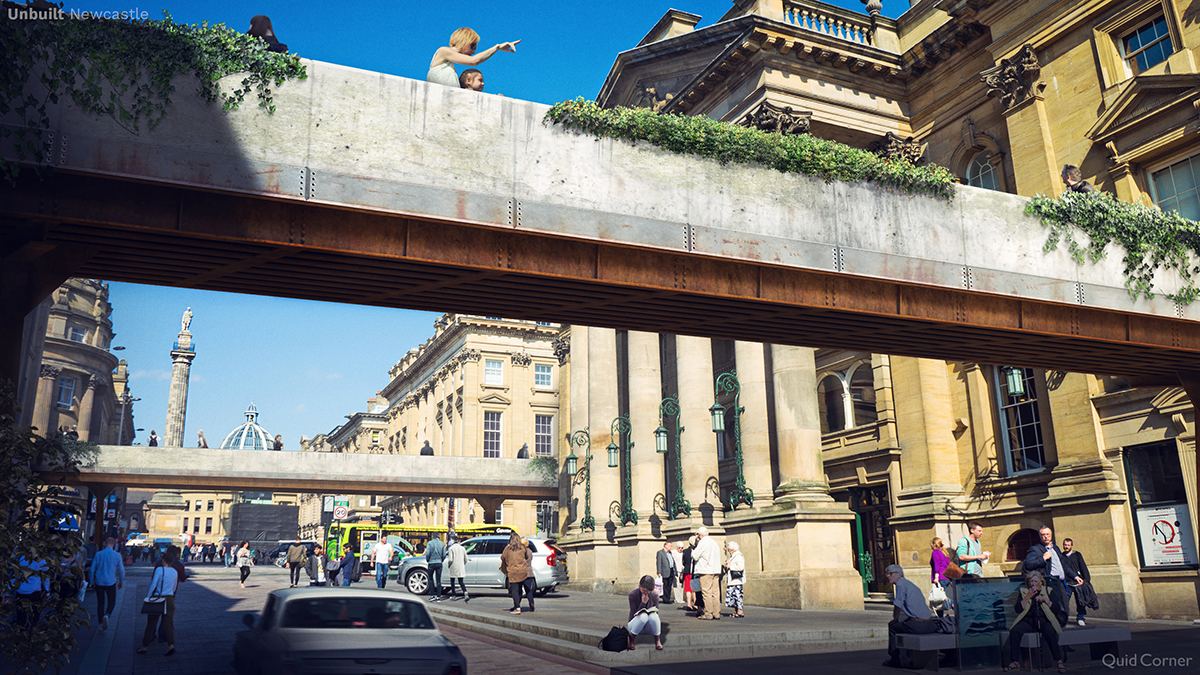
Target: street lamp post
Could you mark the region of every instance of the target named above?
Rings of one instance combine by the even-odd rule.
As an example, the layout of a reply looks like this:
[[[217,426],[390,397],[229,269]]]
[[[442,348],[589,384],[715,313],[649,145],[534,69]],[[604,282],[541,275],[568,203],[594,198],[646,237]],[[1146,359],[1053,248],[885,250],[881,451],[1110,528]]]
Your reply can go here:
[[[744,469],[740,429],[740,417],[745,408],[739,406],[740,392],[740,384],[734,371],[721,374],[717,379],[715,391],[716,400],[710,409],[714,433],[718,434],[718,440],[722,440],[725,429],[724,417],[726,410],[719,402],[720,395],[731,392],[734,397],[732,409],[734,413],[734,431],[736,474],[734,488],[730,491],[728,505],[731,510],[736,509],[739,504],[753,506],[753,491],[745,486]]]
[[[120,406],[120,412],[118,430],[118,446],[123,445],[123,436],[125,421],[125,413],[128,405],[135,401],[139,401],[142,399],[132,397],[127,390],[122,392],[119,398]]]
[[[624,436],[625,458],[624,467],[622,471],[622,502],[621,515],[622,525],[637,524],[638,516],[632,504],[631,469],[631,453],[635,444],[629,437],[633,428],[628,415],[622,415],[614,419],[611,425],[611,432],[614,440],[608,445],[609,461],[609,466],[614,467],[618,466],[617,455],[620,450],[618,443]]]
[[[665,426],[665,421],[668,416],[674,417],[673,427],[675,438],[675,488],[668,504],[668,517],[673,520],[680,515],[690,515],[690,504],[685,498],[683,486],[681,446],[681,435],[685,428],[679,424],[680,407],[677,396],[672,396],[663,399],[660,405],[660,427],[655,430],[657,452],[664,454],[668,453],[668,436],[670,432]]]
[[[568,474],[572,479],[572,484],[577,484],[581,480],[585,481],[585,507],[584,516],[580,521],[580,530],[595,530],[595,520],[591,513],[590,496],[590,462],[592,458],[590,450],[590,435],[587,427],[572,433],[569,437],[569,442],[571,447],[577,446],[583,449],[585,456],[583,469],[578,468],[578,459],[572,450],[566,460],[566,469]]]

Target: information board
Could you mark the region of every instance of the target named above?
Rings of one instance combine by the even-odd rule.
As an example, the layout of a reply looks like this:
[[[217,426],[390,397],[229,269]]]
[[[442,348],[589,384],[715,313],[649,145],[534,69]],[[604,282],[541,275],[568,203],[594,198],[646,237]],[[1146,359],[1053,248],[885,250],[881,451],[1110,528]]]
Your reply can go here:
[[[1150,568],[1188,566],[1197,566],[1197,552],[1187,504],[1177,504],[1146,507],[1139,507],[1136,512],[1137,523],[1143,557],[1143,567]]]

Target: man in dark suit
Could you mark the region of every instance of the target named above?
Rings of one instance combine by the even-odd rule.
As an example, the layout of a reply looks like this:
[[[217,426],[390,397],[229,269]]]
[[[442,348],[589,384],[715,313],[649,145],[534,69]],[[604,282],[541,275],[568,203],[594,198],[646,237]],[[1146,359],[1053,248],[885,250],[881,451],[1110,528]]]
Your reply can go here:
[[[656,562],[657,574],[662,577],[663,591],[663,596],[662,600],[663,604],[673,604],[672,593],[675,577],[677,573],[675,562],[671,552],[671,542],[665,542],[663,548],[657,552]]]
[[[1080,584],[1084,581],[1075,570],[1067,556],[1054,545],[1052,529],[1044,525],[1039,531],[1042,543],[1033,545],[1028,551],[1024,561],[1024,572],[1040,571],[1047,580],[1047,585],[1050,589],[1060,591],[1061,598],[1069,598],[1072,590],[1070,586]],[[1061,625],[1065,625],[1068,617],[1066,601],[1054,601],[1054,611]]]

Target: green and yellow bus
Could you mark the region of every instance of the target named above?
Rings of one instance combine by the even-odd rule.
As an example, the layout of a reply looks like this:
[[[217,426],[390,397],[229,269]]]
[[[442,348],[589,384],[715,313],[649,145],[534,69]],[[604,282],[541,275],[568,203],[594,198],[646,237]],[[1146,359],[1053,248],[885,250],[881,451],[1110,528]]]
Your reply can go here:
[[[397,567],[400,558],[416,555],[423,555],[426,544],[435,533],[445,543],[449,529],[445,526],[418,526],[394,524],[385,524],[369,521],[365,522],[343,523],[336,522],[329,525],[325,539],[326,551],[339,552],[348,544],[358,554],[364,574],[374,571],[370,553],[375,545],[384,536],[397,552],[390,566]],[[512,527],[492,524],[462,524],[453,528],[460,540],[482,535],[509,534],[515,531]]]

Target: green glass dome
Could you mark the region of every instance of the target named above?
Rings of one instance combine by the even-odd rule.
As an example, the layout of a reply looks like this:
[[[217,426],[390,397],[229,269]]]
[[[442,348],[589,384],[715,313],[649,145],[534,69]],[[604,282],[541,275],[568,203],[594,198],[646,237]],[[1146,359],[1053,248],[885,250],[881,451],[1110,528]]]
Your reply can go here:
[[[223,449],[259,450],[269,450],[273,448],[273,436],[256,421],[258,413],[253,401],[245,412],[246,421],[228,434],[219,447]]]

